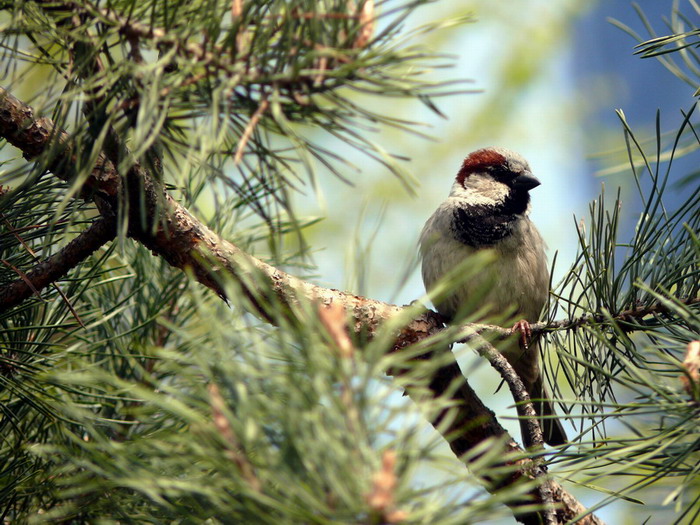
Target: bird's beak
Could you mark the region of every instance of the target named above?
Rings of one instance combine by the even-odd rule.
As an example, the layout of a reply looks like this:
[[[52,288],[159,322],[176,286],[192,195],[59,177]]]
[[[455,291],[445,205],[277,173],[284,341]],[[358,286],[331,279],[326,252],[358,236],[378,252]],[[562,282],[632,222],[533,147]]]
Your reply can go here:
[[[516,189],[530,190],[540,185],[542,183],[533,175],[529,171],[525,171],[521,173],[514,179],[513,184]]]

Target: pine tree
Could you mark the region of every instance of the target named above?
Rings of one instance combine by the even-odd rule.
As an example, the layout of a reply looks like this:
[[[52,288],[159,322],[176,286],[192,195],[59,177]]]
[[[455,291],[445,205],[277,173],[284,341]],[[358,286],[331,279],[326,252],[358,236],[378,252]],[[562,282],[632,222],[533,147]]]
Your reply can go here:
[[[559,385],[560,411],[579,432],[569,445],[545,451],[537,421],[531,418],[528,435],[511,437],[470,387],[448,347],[460,340],[481,353],[503,375],[524,418],[533,410],[521,381],[497,351],[501,339],[514,336],[500,317],[490,323],[447,327],[419,302],[401,307],[314,284],[304,229],[314,222],[297,215],[292,196],[320,176],[345,177],[350,154],[329,148],[323,137],[335,138],[358,157],[375,159],[410,184],[398,158],[386,152],[373,129],[377,124],[411,132],[417,124],[393,119],[358,101],[357,94],[385,101],[412,97],[438,113],[437,97],[463,90],[460,83],[425,81],[428,70],[449,60],[415,45],[418,34],[440,30],[441,22],[408,32],[404,21],[428,1],[376,5],[370,0],[53,1],[2,2],[4,85],[0,90],[0,133],[3,151],[0,240],[0,510],[6,523],[470,523],[509,513],[522,523],[603,523],[592,512],[617,499],[635,500],[645,487],[659,488],[649,514],[671,507],[675,523],[694,523],[699,517],[700,330],[698,265],[700,208],[699,173],[676,174],[674,160],[699,149],[692,103],[679,129],[662,134],[660,117],[654,140],[641,141],[620,112],[629,158],[625,168],[636,181],[644,207],[630,239],[618,233],[621,204],[602,192],[578,230],[580,252],[564,280],[555,284],[546,320],[532,327],[547,336],[547,369]],[[668,36],[645,41],[637,48],[643,57],[660,57],[672,72],[699,90],[698,30],[675,6]],[[427,478],[419,473],[445,464],[433,440],[421,437],[427,421],[433,425],[465,467]],[[561,484],[598,489],[598,503],[586,510]],[[487,256],[465,262],[465,273],[482,270]],[[490,495],[474,497],[474,486],[483,486]],[[409,394],[397,402],[397,388]]]

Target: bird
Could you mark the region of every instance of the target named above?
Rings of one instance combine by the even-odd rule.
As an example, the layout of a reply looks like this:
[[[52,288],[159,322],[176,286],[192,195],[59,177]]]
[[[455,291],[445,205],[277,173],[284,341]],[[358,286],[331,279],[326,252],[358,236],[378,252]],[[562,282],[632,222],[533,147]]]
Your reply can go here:
[[[543,238],[529,217],[531,208],[530,191],[541,184],[531,171],[528,162],[518,153],[499,147],[488,147],[470,153],[464,160],[456,176],[449,195],[426,222],[420,236],[419,247],[423,280],[427,291],[432,291],[450,272],[457,272],[469,257],[486,250],[490,251],[493,257],[485,270],[456,281],[453,286],[434,300],[437,311],[448,322],[458,321],[459,310],[481,296],[487,314],[498,314],[515,309],[514,319],[521,319],[516,325],[524,337],[530,335],[529,324],[537,321],[549,295],[549,272]],[[514,339],[497,348],[518,374],[531,398],[542,428],[544,441],[552,447],[567,443],[566,434],[555,412],[550,396],[545,387],[539,361],[539,338],[534,337],[528,346]],[[521,420],[521,430],[526,437],[526,422]]]

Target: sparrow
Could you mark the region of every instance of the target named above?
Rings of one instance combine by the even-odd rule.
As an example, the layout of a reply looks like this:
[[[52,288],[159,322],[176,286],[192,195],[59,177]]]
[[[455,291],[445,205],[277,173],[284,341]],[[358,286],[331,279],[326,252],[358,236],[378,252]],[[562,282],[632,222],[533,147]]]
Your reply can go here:
[[[491,147],[471,152],[462,163],[448,197],[426,222],[420,237],[420,253],[422,261],[422,278],[429,293],[447,274],[456,269],[470,256],[483,250],[490,250],[495,258],[484,273],[461,282],[437,300],[436,309],[448,322],[456,320],[461,307],[478,293],[483,293],[485,283],[491,283],[483,300],[489,314],[515,310],[515,319],[523,319],[518,325],[523,332],[529,332],[529,323],[536,322],[549,294],[549,271],[542,237],[530,219],[530,191],[540,185],[540,181],[533,175],[526,160],[515,152],[500,147]],[[539,341],[537,336],[527,345],[514,340],[498,348],[522,380],[538,416],[555,416],[554,408],[544,384],[539,362]],[[568,441],[560,420],[552,418],[539,419],[545,442],[552,446],[562,445]],[[521,431],[525,432],[525,422],[521,420]]]

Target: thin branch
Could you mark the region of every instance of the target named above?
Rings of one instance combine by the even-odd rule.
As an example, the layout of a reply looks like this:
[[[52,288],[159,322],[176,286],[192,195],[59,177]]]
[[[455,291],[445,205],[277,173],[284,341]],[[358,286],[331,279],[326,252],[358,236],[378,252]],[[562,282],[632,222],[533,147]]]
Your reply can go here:
[[[269,102],[267,98],[263,98],[260,103],[259,106],[251,117],[239,141],[236,152],[234,156],[234,163],[239,164],[242,158],[246,145],[250,138],[256,126],[263,114],[269,106]]]
[[[292,306],[302,298],[326,305],[336,303],[343,305],[352,319],[351,329],[372,338],[383,323],[403,312],[403,307],[314,285],[286,273],[253,257],[231,243],[220,238],[175,201],[145,169],[136,162],[126,176],[128,187],[139,191],[121,192],[122,179],[111,162],[102,154],[84,185],[107,201],[111,212],[120,207],[119,198],[127,198],[130,212],[128,234],[173,266],[190,272],[200,282],[226,298],[226,279],[234,278],[261,317],[271,322],[279,317],[279,306]],[[445,350],[425,352],[420,359],[437,357],[450,361],[434,373],[429,385],[433,398],[444,397],[450,405],[432,418],[431,423],[442,432],[454,453],[459,457],[488,439],[502,448],[502,463],[492,470],[509,474],[489,475],[485,480],[487,490],[497,494],[503,488],[534,480],[533,471],[537,466],[533,460],[524,457],[524,452],[500,425],[492,411],[485,406],[468,384],[452,354]],[[48,166],[55,175],[65,180],[71,178],[68,161],[73,154],[68,136],[46,118],[34,119],[32,109],[0,88],[0,134],[22,150],[26,158],[34,158],[58,142],[61,147]],[[440,316],[428,310],[417,317],[395,334],[393,351],[398,351],[436,335],[443,327]],[[560,523],[567,522],[586,512],[585,508],[552,479],[546,483]],[[544,505],[539,488],[535,488],[521,500],[508,503],[519,521],[527,525],[542,523],[541,512],[523,509]],[[603,524],[596,516],[589,515],[577,522],[584,524]],[[424,396],[424,391],[409,384],[405,388],[410,395]],[[402,375],[409,369],[396,371]]]
[[[508,361],[493,345],[480,336],[476,335],[470,340],[475,342],[476,351],[488,360],[492,367],[497,371],[508,386],[514,399],[518,416],[526,422],[528,431],[523,436],[523,441],[526,448],[536,451],[544,449],[543,434],[534,408],[529,395],[520,377]]]
[[[530,325],[533,336],[553,332],[575,330],[584,326],[604,324],[611,321],[628,322],[633,319],[642,319],[647,316],[669,312],[668,306],[660,301],[645,306],[641,306],[621,311],[614,315],[594,314],[586,314],[578,317],[534,323]],[[470,342],[474,336],[489,333],[500,339],[505,339],[513,336],[518,331],[511,328],[505,328],[497,325],[476,323],[466,323],[462,325],[467,335],[458,339],[454,342],[461,344]],[[687,306],[694,306],[700,304],[700,297],[675,298],[678,303]],[[634,330],[635,326],[629,326],[625,329]],[[644,329],[640,325],[639,329]]]
[[[635,319],[641,319],[647,316],[669,312],[668,306],[660,301],[649,305],[643,305],[633,308],[621,311],[614,315],[594,314],[588,314],[572,319],[564,319],[556,321],[539,323],[531,325],[533,334],[556,331],[575,329],[586,325],[599,324],[610,322],[610,320],[623,322]],[[688,297],[686,298],[677,298],[678,302],[686,306],[692,306],[700,304],[700,297]]]
[[[67,274],[69,270],[73,268],[83,261],[103,245],[116,237],[115,223],[104,218],[99,218],[87,229],[70,242],[57,253],[47,258],[17,280],[0,288],[0,312],[19,304],[33,294],[39,295],[41,290]]]
[[[478,353],[487,359],[493,368],[497,370],[508,386],[515,401],[518,415],[525,423],[527,431],[523,433],[523,441],[526,448],[532,451],[539,451],[544,450],[544,444],[543,433],[529,395],[520,377],[505,357],[492,345],[482,337],[475,334],[474,337]],[[554,525],[558,524],[553,503],[551,489],[547,483],[541,483],[539,487],[541,502],[544,506],[544,524],[549,525]],[[544,481],[547,476],[547,466],[540,457],[534,461],[533,475],[540,481]]]

